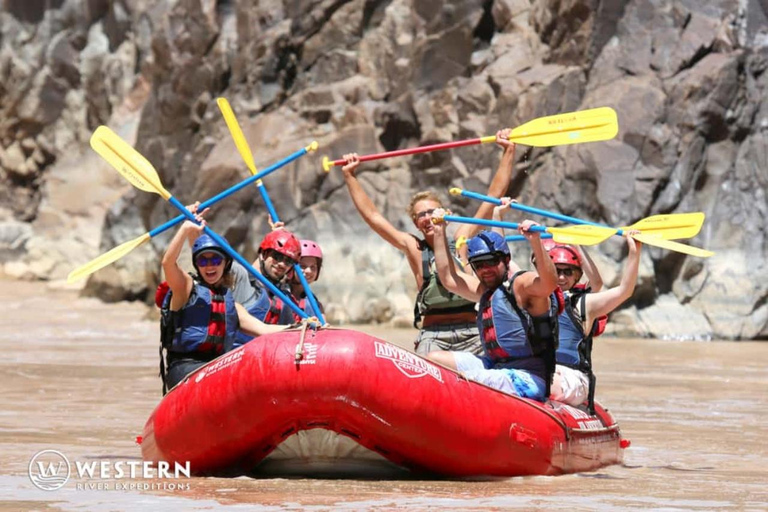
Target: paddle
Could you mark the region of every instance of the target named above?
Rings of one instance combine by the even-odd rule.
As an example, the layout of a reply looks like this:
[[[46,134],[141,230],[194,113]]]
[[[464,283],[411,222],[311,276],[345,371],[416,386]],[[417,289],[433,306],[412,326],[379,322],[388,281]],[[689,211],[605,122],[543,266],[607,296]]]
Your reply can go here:
[[[106,160],[135,187],[145,191],[158,194],[175,207],[190,221],[198,223],[194,215],[181,203],[164,188],[155,169],[147,159],[106,126],[99,126],[90,139],[92,148]],[[290,307],[300,317],[305,319],[309,316],[286,295],[252,267],[250,263],[238,253],[221,237],[205,225],[204,231],[220,245],[230,257],[236,260],[248,270],[252,275]]]
[[[616,234],[617,229],[600,226],[584,225],[577,225],[563,228],[557,227],[531,226],[533,232],[550,233],[555,241],[562,244],[585,245],[595,245]],[[713,252],[660,238],[654,235],[642,234],[631,235],[635,240],[651,245],[699,257],[712,257]],[[500,221],[446,215],[442,218],[447,221],[513,229],[517,229],[520,224]]]
[[[616,235],[623,235],[630,230],[634,230],[668,240],[672,240],[684,238],[691,238],[697,235],[702,227],[705,215],[702,211],[693,213],[661,214],[644,218],[632,225],[616,229]],[[536,208],[513,202],[509,204],[510,208],[574,224],[610,227],[599,223],[595,223],[553,212]],[[498,205],[502,204],[501,199],[455,187],[450,189],[450,194],[455,196],[459,195],[487,202]]]
[[[608,107],[597,108],[543,117],[532,120],[512,130],[509,140],[518,143],[536,147],[546,147],[607,140],[614,138],[618,132],[618,126],[616,112]],[[497,139],[494,135],[477,138],[429,145],[362,156],[359,158],[362,162],[434,151],[493,142]],[[322,160],[323,169],[327,172],[334,166],[344,165],[348,162],[343,159],[331,160],[326,156]]]
[[[249,169],[252,175],[256,175],[257,171],[251,151],[243,132],[228,101],[224,97],[217,98],[217,103],[224,117],[226,123],[233,138],[238,151]],[[301,283],[313,312],[323,326],[325,324],[325,320],[308,283],[299,264],[295,263],[293,268]],[[265,203],[273,222],[280,222],[277,213],[262,181],[258,179],[257,184],[260,193]]]
[[[153,237],[158,235],[182,222],[186,218],[183,214],[132,240],[124,243],[114,248],[72,271],[68,276],[67,282],[72,283],[97,271],[116,261],[148,241]],[[224,191],[202,203],[199,207],[201,211],[208,207],[212,206],[221,200],[231,195],[292,162],[302,156],[317,149],[317,141],[313,143],[265,169],[259,173]]]

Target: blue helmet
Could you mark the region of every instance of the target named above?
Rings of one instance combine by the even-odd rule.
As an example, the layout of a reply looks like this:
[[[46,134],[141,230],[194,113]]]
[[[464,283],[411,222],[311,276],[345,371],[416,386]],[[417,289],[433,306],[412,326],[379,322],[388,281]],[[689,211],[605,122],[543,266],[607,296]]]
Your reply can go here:
[[[204,252],[213,252],[221,255],[224,259],[226,263],[225,272],[229,270],[232,263],[232,259],[223,248],[223,247],[207,234],[202,234],[194,243],[192,247],[192,254],[193,264],[197,270],[197,265],[195,262],[198,255]]]
[[[510,256],[509,248],[506,241],[503,236],[498,233],[491,231],[482,231],[476,236],[470,239],[467,244],[468,250],[468,259],[470,263],[481,260],[488,259],[497,255]]]

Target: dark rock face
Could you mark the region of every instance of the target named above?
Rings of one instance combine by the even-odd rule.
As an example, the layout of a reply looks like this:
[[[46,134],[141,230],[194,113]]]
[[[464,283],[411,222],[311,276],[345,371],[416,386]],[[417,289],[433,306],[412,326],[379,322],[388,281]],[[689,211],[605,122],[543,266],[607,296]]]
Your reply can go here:
[[[613,141],[546,149],[520,147],[511,192],[527,204],[621,227],[656,213],[703,211],[708,216],[703,230],[688,243],[717,251],[713,258],[700,260],[646,247],[636,296],[613,322],[616,333],[679,338],[768,338],[768,286],[760,271],[766,267],[768,148],[766,144],[768,41],[766,5],[761,1],[549,0],[273,0],[260,2],[67,0],[37,8],[26,2],[7,1],[1,14],[0,89],[0,173],[6,186],[0,192],[0,230],[4,275],[20,278],[62,279],[71,268],[174,217],[177,213],[158,197],[130,190],[87,148],[87,139],[98,124],[110,124],[154,164],[166,188],[183,202],[205,199],[248,176],[214,100],[221,95],[231,102],[260,169],[317,140],[322,154],[335,158],[350,150],[363,154],[487,135],[541,116],[607,105],[619,112],[620,133]],[[352,206],[338,169],[323,173],[318,155],[308,155],[263,180],[282,220],[302,237],[318,240],[327,256],[316,288],[333,321],[408,321],[416,285],[401,255],[371,233]],[[484,192],[498,163],[500,151],[493,146],[472,147],[363,164],[358,175],[384,215],[401,229],[412,229],[404,210],[413,191],[430,187],[444,193],[451,185]],[[159,277],[159,258],[171,235],[166,233],[90,278],[84,292],[109,300],[148,299]],[[251,258],[268,227],[265,208],[255,189],[245,189],[215,207],[209,224]],[[591,249],[610,286],[618,283],[626,249],[619,240]],[[459,214],[472,214],[477,204],[451,200],[450,207]],[[524,248],[513,247],[518,260],[528,257]]]

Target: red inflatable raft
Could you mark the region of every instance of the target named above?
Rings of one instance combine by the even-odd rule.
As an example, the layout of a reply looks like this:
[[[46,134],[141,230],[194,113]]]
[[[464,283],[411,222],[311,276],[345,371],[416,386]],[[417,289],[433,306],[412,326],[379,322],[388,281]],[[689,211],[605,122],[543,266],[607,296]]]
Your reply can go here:
[[[504,394],[474,382],[385,341],[355,331],[339,329],[288,331],[262,337],[221,357],[188,376],[164,397],[145,425],[141,447],[144,460],[189,463],[196,474],[243,472],[252,473],[314,474],[338,468],[394,467],[413,472],[454,477],[548,475],[592,470],[622,461],[623,447],[619,428],[610,414],[596,403],[596,415],[555,402],[546,405]]]

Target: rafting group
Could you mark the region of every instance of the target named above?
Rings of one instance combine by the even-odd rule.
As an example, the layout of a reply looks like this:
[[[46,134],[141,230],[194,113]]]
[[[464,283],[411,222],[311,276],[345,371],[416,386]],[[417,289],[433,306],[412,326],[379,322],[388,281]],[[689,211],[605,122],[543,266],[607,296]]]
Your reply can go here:
[[[419,288],[414,311],[414,324],[421,328],[414,345],[416,353],[464,374],[467,378],[507,393],[543,402],[550,397],[574,405],[587,404],[593,375],[590,354],[593,335],[599,319],[623,303],[633,292],[639,266],[639,243],[627,236],[629,254],[624,277],[617,287],[605,290],[594,266],[581,248],[542,240],[540,232],[529,229],[537,223],[525,220],[517,229],[532,247],[531,270],[523,270],[510,259],[510,251],[502,228],[482,232],[477,224],[460,224],[454,239],[468,240],[458,248],[447,240],[444,218],[448,214],[436,193],[427,190],[413,195],[407,211],[421,237],[399,230],[382,216],[355,176],[361,160],[356,153],[345,154],[342,172],[354,205],[367,224],[380,236],[404,254]],[[204,232],[206,212],[196,203],[187,207],[195,216],[195,221],[185,220],[168,247],[161,262],[166,280],[158,289],[156,300],[162,311],[162,343],[167,352],[167,371],[162,371],[165,387],[170,389],[200,367],[259,336],[283,330],[303,320],[283,299],[249,276],[245,268],[228,255],[224,247]],[[310,285],[318,278],[324,262],[321,248],[316,241],[300,239],[278,222],[272,222],[273,230],[262,239],[253,267],[311,317],[315,313],[300,280],[300,273]],[[500,130],[494,138],[503,151],[499,168],[490,185],[489,196],[500,198],[509,186],[515,154],[515,144],[509,140],[509,130]],[[483,201],[476,217],[500,219],[513,202],[504,197],[498,206]],[[195,274],[189,274],[177,261],[186,243],[190,244]],[[585,266],[591,278],[586,285],[579,285]]]
[[[592,410],[595,379],[591,361],[592,341],[605,325],[605,316],[632,296],[638,272],[641,242],[698,256],[711,256],[711,252],[671,241],[696,235],[702,226],[703,213],[655,215],[625,228],[612,228],[519,204],[505,196],[510,185],[517,143],[545,146],[610,139],[618,133],[615,111],[606,107],[537,119],[512,130],[501,130],[494,136],[365,156],[350,153],[335,161],[323,160],[324,169],[339,165],[354,206],[370,228],[404,255],[419,289],[414,308],[414,326],[420,329],[413,348],[417,354],[496,390],[541,402],[551,399]],[[157,288],[156,303],[161,309],[161,373],[165,393],[201,366],[263,335],[277,332],[303,322],[318,330],[326,326],[321,303],[316,300],[310,286],[327,263],[318,241],[303,239],[284,228],[260,178],[313,149],[311,145],[258,174],[244,137],[226,100],[218,101],[241,155],[254,176],[205,202],[184,206],[164,188],[151,164],[107,127],[98,128],[91,140],[92,147],[138,188],[161,195],[183,214],[135,240],[123,244],[70,274],[70,280],[81,278],[118,259],[153,236],[183,221],[161,260],[166,281]],[[454,189],[450,192],[482,200],[474,218],[452,216],[433,190],[413,194],[407,211],[420,237],[398,229],[382,215],[355,176],[360,164],[370,160],[494,141],[504,152],[486,195]],[[260,242],[256,261],[248,262],[206,224],[205,216],[214,203],[252,183],[256,183],[269,212],[272,229]],[[605,290],[597,269],[581,245],[592,245],[615,235],[624,235],[629,253],[619,285]],[[529,219],[519,224],[506,222],[501,218],[511,208],[578,224],[570,227],[544,227]],[[530,262],[512,262],[508,242],[512,240],[527,240],[532,254]],[[194,273],[188,273],[177,261],[187,243],[191,248]],[[460,223],[450,242],[447,238],[446,223]],[[505,237],[504,228],[518,230],[518,234]]]

